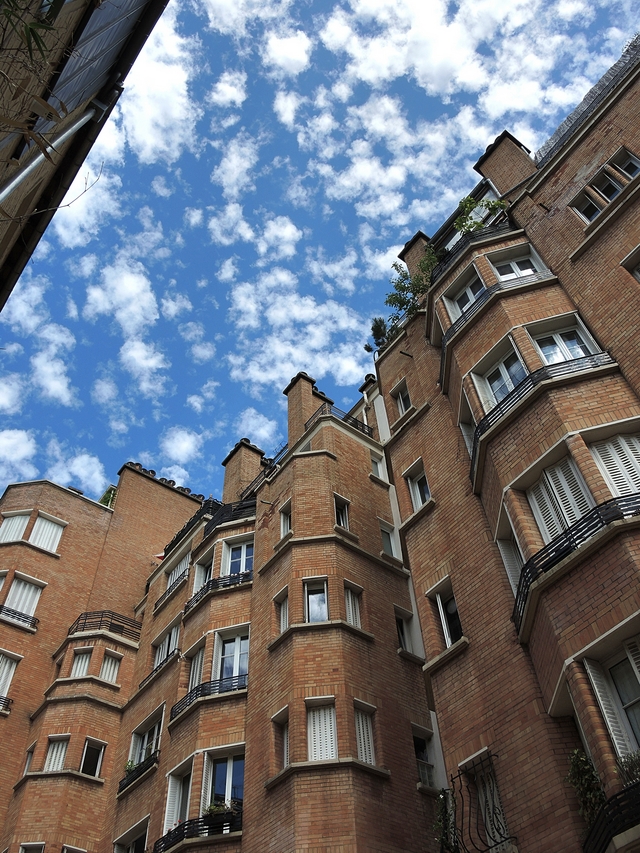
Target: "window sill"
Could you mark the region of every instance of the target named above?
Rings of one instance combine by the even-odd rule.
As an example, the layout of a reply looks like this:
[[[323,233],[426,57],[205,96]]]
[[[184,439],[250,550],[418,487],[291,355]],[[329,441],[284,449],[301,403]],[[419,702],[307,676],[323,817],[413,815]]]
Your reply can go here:
[[[431,675],[436,671],[450,662],[450,660],[465,652],[470,643],[469,639],[465,636],[463,636],[440,654],[423,665],[423,671]]]
[[[116,683],[107,681],[94,675],[84,675],[86,676],[59,678],[55,679],[53,683],[43,692],[46,697],[57,687],[65,686],[69,684],[81,684],[94,683],[98,686],[102,686],[118,692],[122,686]]]
[[[352,633],[368,641],[375,641],[374,635],[343,620],[330,620],[323,622],[295,623],[288,626],[286,630],[280,634],[266,646],[268,652],[273,650],[295,633],[313,630],[341,629]]]
[[[96,777],[77,771],[69,769],[64,769],[56,771],[41,771],[29,772],[23,775],[13,787],[14,792],[27,781],[31,779],[70,777],[75,780],[82,780],[91,784],[104,785],[106,780],[102,777]]]
[[[195,700],[173,719],[167,723],[167,729],[170,731],[194,711],[209,703],[239,698],[246,698],[248,691],[246,687],[246,689],[229,691],[222,693],[201,697]]]
[[[390,488],[390,483],[380,478],[376,475],[372,473],[369,473],[369,479],[374,483],[381,486],[387,490]]]
[[[398,419],[390,425],[390,430],[392,434],[403,427],[406,423],[417,412],[416,407],[412,404]]]
[[[428,412],[431,407],[431,402],[426,402],[417,409],[413,406],[399,419],[389,428],[392,434],[385,444],[385,447],[393,445],[404,433],[404,428],[410,423],[414,425],[422,416]]]
[[[359,536],[348,529],[339,525],[334,525],[334,532],[338,535],[345,538],[352,540],[354,542],[359,543]]]
[[[60,554],[56,552],[52,552],[28,541],[20,539],[21,540],[14,540],[0,543],[0,547],[4,546],[13,545],[19,545],[26,546],[40,553],[48,555],[57,559],[60,559]]]
[[[291,776],[299,773],[312,772],[323,770],[336,770],[350,768],[361,770],[384,779],[389,779],[391,774],[388,769],[367,763],[351,757],[319,761],[308,761],[291,763],[264,783],[265,789],[270,790]]]
[[[292,539],[294,534],[293,530],[290,530],[287,534],[280,539],[274,546],[274,551],[278,552],[282,548]]]
[[[433,788],[421,782],[416,782],[416,789],[422,794],[432,798],[437,799],[440,795],[440,790],[436,788]]]
[[[406,571],[401,560],[392,555],[388,554],[384,551],[380,551],[379,556],[382,560],[394,568],[401,569],[403,573]]]
[[[408,661],[421,665],[421,666],[425,664],[425,658],[417,655],[407,650],[402,648],[398,648],[397,651],[398,656]]]
[[[134,780],[126,787],[121,791],[116,794],[116,799],[119,800],[127,795],[136,788],[157,771],[158,767],[158,760],[147,769],[147,770]]]
[[[427,501],[401,524],[399,530],[404,533],[412,527],[416,522],[420,520],[432,510],[435,506],[435,500],[431,496],[428,501]]]
[[[16,620],[14,620],[9,617],[0,614],[0,622],[8,624],[26,632],[33,634],[37,633],[37,628],[29,626],[26,624]]]

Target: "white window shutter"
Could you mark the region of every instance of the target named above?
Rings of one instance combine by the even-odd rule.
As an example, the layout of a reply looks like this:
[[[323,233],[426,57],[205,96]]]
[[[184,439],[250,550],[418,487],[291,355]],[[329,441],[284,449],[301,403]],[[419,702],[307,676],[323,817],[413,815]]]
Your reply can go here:
[[[351,588],[345,588],[345,597],[346,621],[350,624],[356,627],[360,627],[360,620],[359,597]]]
[[[557,499],[561,507],[567,526],[574,524],[593,507],[593,501],[571,459],[567,457],[557,465],[547,469],[545,473],[551,483]]]
[[[221,678],[222,656],[223,642],[219,633],[216,633],[214,643],[214,651],[212,671],[212,680],[218,680]]]
[[[180,627],[178,624],[171,629],[169,636],[169,642],[167,654],[169,654],[176,650],[178,646]]]
[[[16,541],[22,539],[25,530],[29,519],[29,515],[16,515],[14,516],[6,517],[0,527],[0,542]]]
[[[523,562],[520,552],[514,542],[509,539],[497,540],[497,545],[501,555],[514,595],[516,596]]]
[[[70,677],[82,677],[86,675],[88,671],[91,656],[91,652],[82,652],[74,654],[74,657]]]
[[[204,814],[211,802],[211,779],[212,761],[209,755],[205,754],[204,756],[203,773],[201,792],[200,815]]]
[[[63,770],[68,741],[66,740],[50,740],[44,768],[44,772],[55,772],[53,771]]]
[[[62,526],[42,516],[38,516],[30,535],[29,542],[34,545],[55,553],[61,537],[63,529]]]
[[[545,543],[548,543],[563,531],[565,527],[564,521],[556,505],[547,483],[543,478],[527,491],[527,496]]]
[[[172,570],[169,574],[167,580],[167,589],[189,568],[190,553],[187,553]]]
[[[584,664],[606,724],[618,756],[622,757],[634,751],[625,726],[620,717],[617,706],[611,694],[605,673],[600,664],[592,660],[584,659]]]
[[[371,715],[359,709],[355,709],[355,720],[357,744],[358,756],[359,760],[371,764],[375,764],[373,744],[373,736]]]
[[[436,596],[436,602],[440,618],[446,646],[447,648],[452,645],[452,641],[442,599],[442,596],[438,593]],[[405,633],[406,631],[406,625],[405,627]]]
[[[640,450],[637,439],[632,436],[616,436],[610,440],[596,443],[591,448],[597,463],[612,487],[613,493],[617,496],[632,494],[640,491]]]
[[[290,762],[289,749],[289,723],[287,722],[282,726],[283,742],[283,767],[288,767]]]
[[[640,638],[636,637],[624,643],[624,645],[627,655],[638,679],[640,682]]]
[[[335,707],[331,705],[311,708],[308,712],[308,752],[310,761],[333,759],[337,757],[337,748],[335,718]]]
[[[279,614],[280,618],[280,633],[284,632],[288,627],[289,623],[288,610],[288,596],[285,596],[280,603],[280,610]]]
[[[116,683],[120,664],[120,659],[112,655],[106,654],[105,655],[102,663],[99,677],[104,680],[112,683]]]
[[[190,669],[188,690],[189,692],[199,685],[202,680],[202,675],[204,655],[204,647],[201,647],[191,659],[191,665]]]
[[[142,744],[142,737],[139,733],[134,733],[132,737],[132,742],[130,758],[132,760],[137,764],[143,760],[144,756],[141,756]]]
[[[167,799],[164,824],[163,835],[173,828],[177,823],[181,789],[182,779],[174,775],[170,775],[168,780]]]
[[[14,578],[5,603],[6,607],[26,615],[33,616],[41,592],[41,588],[18,578]]]
[[[0,697],[7,697],[8,695],[9,687],[17,664],[16,660],[8,657],[8,656],[0,654]]]

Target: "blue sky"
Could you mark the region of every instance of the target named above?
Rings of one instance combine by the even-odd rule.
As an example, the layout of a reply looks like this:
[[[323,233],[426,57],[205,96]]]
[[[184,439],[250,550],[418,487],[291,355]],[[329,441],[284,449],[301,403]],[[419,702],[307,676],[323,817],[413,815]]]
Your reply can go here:
[[[340,408],[349,409],[373,360],[364,350],[372,316],[383,313],[393,259],[418,228],[431,234],[477,181],[471,165],[504,127],[535,151],[618,56],[638,25],[631,0],[462,0],[346,0],[342,3],[276,0],[173,0],[129,76],[119,105],[0,317],[3,371],[0,377],[0,483],[46,477],[99,497],[124,462],[136,460],[198,493],[221,495],[222,459],[240,436],[248,436],[269,454],[287,437],[284,386],[297,371],[305,369]]]

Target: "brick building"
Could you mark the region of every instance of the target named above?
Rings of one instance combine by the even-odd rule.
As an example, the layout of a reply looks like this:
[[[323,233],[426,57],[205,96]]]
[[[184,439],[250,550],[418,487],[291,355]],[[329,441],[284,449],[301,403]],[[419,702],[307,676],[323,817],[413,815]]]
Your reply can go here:
[[[431,238],[418,231],[400,255],[414,271],[430,241],[440,257],[425,300],[378,355],[351,412],[340,412],[304,372],[288,385],[288,443],[271,459],[244,437],[226,457],[222,501],[191,495],[129,462],[100,504],[45,481],[9,486],[0,504],[0,721],[8,747],[0,767],[0,850],[7,853],[95,853],[284,851],[586,851],[640,851],[640,782],[631,760],[640,747],[640,365],[638,350],[640,260],[640,41],[638,37],[534,158],[508,131],[498,136],[475,166],[481,176],[474,198],[503,198],[506,207],[463,236],[454,229],[456,211]],[[570,754],[578,748],[591,756],[606,802],[588,834],[574,790],[567,782]]]

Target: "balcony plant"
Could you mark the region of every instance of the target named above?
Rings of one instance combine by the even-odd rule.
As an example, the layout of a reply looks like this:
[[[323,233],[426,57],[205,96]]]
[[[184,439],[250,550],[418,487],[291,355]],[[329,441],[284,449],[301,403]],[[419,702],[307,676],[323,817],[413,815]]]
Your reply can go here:
[[[582,750],[576,749],[570,755],[569,759],[570,771],[565,780],[575,789],[579,804],[579,813],[583,818],[588,828],[591,827],[601,807],[606,801],[601,781],[591,760]]]
[[[635,751],[619,759],[619,774],[625,787],[640,781],[640,750]]]

